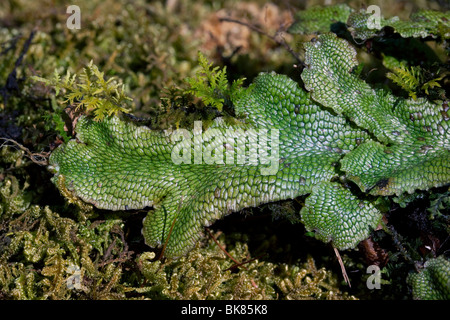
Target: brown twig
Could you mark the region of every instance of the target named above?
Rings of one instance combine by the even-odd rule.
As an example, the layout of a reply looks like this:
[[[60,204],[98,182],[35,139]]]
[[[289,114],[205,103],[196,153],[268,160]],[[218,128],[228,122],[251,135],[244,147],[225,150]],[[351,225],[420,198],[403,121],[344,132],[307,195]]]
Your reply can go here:
[[[210,228],[205,228],[218,247],[238,266],[241,266],[242,264],[243,263],[239,262],[226,251],[225,248],[222,247],[215,237],[214,237],[209,229]],[[247,270],[244,266],[243,268]],[[227,270],[230,269],[229,267]]]
[[[98,264],[99,267],[103,267],[104,265],[117,262],[122,263],[126,262],[134,253],[133,251],[129,251],[127,242],[126,242],[123,230],[116,225],[111,231],[113,233],[120,235],[122,243],[123,243],[123,250],[119,253],[119,257],[117,258],[107,260],[110,256],[112,251],[116,244],[116,237],[113,241],[108,247],[102,259],[102,262]]]
[[[168,235],[164,243],[160,254],[157,260],[161,260],[164,254],[168,242],[170,237],[173,230],[173,228],[177,219],[177,217],[175,217],[170,228]]]
[[[180,210],[181,206],[183,202],[183,197],[182,197],[178,206],[177,213],[177,217],[176,215],[172,223],[167,237],[165,241],[160,254],[157,260],[161,260],[165,251],[166,248],[172,232],[177,219],[178,214]]]
[[[262,254],[256,257],[249,260],[244,261],[240,263],[234,265],[224,270],[225,271],[237,268],[237,267],[241,267],[246,268],[242,266],[245,264],[247,264],[260,258],[268,254],[269,253],[265,253],[263,254]]]
[[[39,165],[43,166],[47,166],[48,164],[48,160],[49,154],[48,152],[36,153],[32,152],[27,148],[14,140],[6,138],[0,137],[0,140],[4,140],[5,142],[0,145],[0,148],[6,146],[11,146],[5,143],[10,142],[14,144],[13,147],[17,148],[25,152],[25,155],[33,162]]]
[[[342,274],[346,283],[348,284],[351,289],[351,285],[350,280],[346,272],[345,266],[342,260],[339,252],[337,248],[333,246],[334,251],[340,265]]]
[[[261,29],[253,25],[246,22],[231,18],[225,17],[219,19],[220,22],[227,22],[236,23],[247,27],[252,30],[261,34],[267,37],[276,43],[284,47],[296,60],[303,68],[304,64],[304,63],[294,51],[286,42],[282,36],[276,37],[281,33],[277,32],[274,36],[269,34]]]

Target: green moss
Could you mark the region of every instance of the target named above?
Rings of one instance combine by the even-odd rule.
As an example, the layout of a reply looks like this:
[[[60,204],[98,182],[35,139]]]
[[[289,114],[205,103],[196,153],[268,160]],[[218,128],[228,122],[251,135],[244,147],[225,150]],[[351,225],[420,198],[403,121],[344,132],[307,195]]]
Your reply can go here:
[[[10,218],[12,215],[16,214],[21,213],[26,210],[29,206],[30,195],[20,190],[19,184],[17,179],[13,176],[9,176],[2,184],[0,188],[0,193],[2,200],[0,212],[0,216],[4,219]]]
[[[151,261],[156,255],[149,253],[144,253],[138,259],[138,263],[147,283],[146,287],[134,289],[138,292],[144,292],[148,297],[164,299],[215,299],[228,300],[317,299],[353,299],[346,293],[340,291],[336,276],[331,272],[324,269],[317,270],[314,261],[310,256],[306,264],[299,262],[292,265],[283,264],[279,265],[258,259],[252,260],[245,264],[235,267],[238,273],[229,269],[235,265],[210,239],[206,247],[198,246],[181,259],[164,262],[158,261]],[[239,242],[228,253],[239,261],[249,256],[248,246]],[[220,244],[224,244],[221,239]]]
[[[292,222],[300,222],[299,212],[307,195],[288,201],[272,203],[246,212],[257,211],[262,214],[232,223],[235,232],[214,233],[220,243],[238,262],[248,262],[237,266],[208,237],[196,242],[192,251],[177,260],[156,260],[160,256],[143,243],[140,231],[144,211],[113,212],[83,204],[60,180],[57,185],[65,197],[58,196],[58,191],[50,182],[50,174],[30,160],[26,151],[3,141],[0,152],[0,299],[312,299],[391,299],[445,297],[436,293],[441,278],[433,261],[410,280],[413,292],[407,290],[405,277],[419,261],[427,260],[446,249],[440,246],[449,235],[448,190],[446,186],[394,197],[383,196],[384,206],[380,206],[371,196],[362,196],[355,185],[342,177],[342,168],[334,163],[329,172],[341,176],[332,183],[339,183],[360,200],[369,201],[384,214],[388,229],[372,232],[372,237],[389,255],[388,265],[382,268],[382,290],[368,291],[363,274],[368,262],[361,261],[365,250],[340,252],[352,282],[352,290],[343,285],[339,267],[325,245],[303,235],[301,224],[286,227],[282,222],[285,216]],[[195,120],[208,120],[208,128],[218,113],[211,108],[205,108],[186,93],[186,78],[195,76],[199,48],[214,65],[227,68],[229,80],[245,77],[250,84],[261,71],[276,71],[290,76],[302,86],[299,69],[291,67],[296,62],[282,46],[263,34],[251,30],[237,48],[230,25],[243,34],[250,30],[245,25],[217,22],[225,14],[250,23],[278,39],[282,38],[296,51],[301,49],[299,38],[283,33],[291,23],[282,5],[269,7],[262,1],[251,3],[215,1],[186,1],[164,2],[95,0],[81,3],[82,29],[70,30],[65,27],[67,2],[62,1],[32,2],[24,0],[12,0],[0,2],[0,85],[2,95],[0,105],[0,136],[15,140],[28,149],[40,153],[42,159],[59,144],[72,136],[77,117],[51,88],[32,81],[32,75],[50,79],[54,73],[79,73],[91,61],[103,71],[106,79],[114,77],[124,83],[124,90],[133,100],[133,121],[143,123],[155,129],[191,126]],[[412,53],[414,59],[394,55],[398,61],[406,59],[408,67],[420,65],[425,75],[419,87],[438,78],[437,82],[432,82],[418,92],[418,98],[443,99],[440,112],[443,119],[448,112],[445,100],[449,77],[439,78],[447,71],[440,65],[432,66],[438,56],[446,60],[445,51],[449,40],[426,47],[435,57],[416,53],[426,45],[410,46],[410,42],[385,37],[377,31],[372,43],[364,43],[367,49],[356,48],[367,65],[358,67],[358,77],[383,88],[385,79],[378,53],[394,48],[397,53]],[[424,30],[437,40],[447,37],[446,24],[442,23]],[[404,15],[388,3],[381,9],[394,15]],[[252,229],[261,218],[264,230],[255,235]],[[227,230],[227,220],[212,228]],[[226,123],[242,126],[242,118],[234,122],[227,119]],[[201,37],[207,33],[212,35],[205,45]],[[305,22],[312,26],[322,22],[311,19]],[[378,66],[378,77],[368,70]],[[399,31],[405,29],[400,23],[392,26]],[[274,86],[266,85],[268,91],[275,92]],[[335,25],[336,19],[331,16],[331,25]],[[263,219],[266,214],[274,218]]]
[[[61,208],[63,215],[53,210],[48,206],[42,207],[31,203],[31,198],[23,196],[27,192],[15,177],[4,180],[1,187],[3,197],[1,204],[21,203],[0,217],[0,252],[0,296],[9,299],[138,299],[142,298],[161,299],[293,299],[313,298],[317,299],[350,298],[345,292],[341,292],[334,273],[323,270],[317,271],[311,258],[305,265],[300,262],[290,265],[285,264],[279,265],[259,259],[253,260],[237,267],[210,238],[207,243],[199,243],[188,255],[176,260],[156,260],[157,255],[153,252],[142,252],[132,255],[124,239],[125,226],[121,220],[114,217],[92,221],[80,215],[73,215],[74,206]],[[229,254],[241,261],[246,261],[251,254],[245,242],[237,241],[230,247]],[[289,286],[298,278],[300,273],[307,287],[298,294],[299,288]],[[225,237],[219,236],[219,244],[226,246]],[[15,202],[11,199],[22,199]]]
[[[245,78],[242,78],[235,80],[230,84],[227,78],[226,68],[221,70],[217,67],[212,67],[212,65],[200,51],[198,61],[200,69],[197,73],[195,78],[187,78],[186,80],[189,85],[187,92],[192,94],[201,99],[205,105],[209,105],[221,111],[225,102],[229,104],[242,98],[246,91],[242,87]]]
[[[65,91],[64,96],[66,103],[73,107],[77,111],[84,111],[84,113],[90,113],[94,114],[94,118],[97,122],[103,119],[107,116],[116,115],[120,112],[129,112],[130,110],[125,107],[126,103],[133,100],[125,94],[123,84],[118,83],[114,78],[105,79],[104,73],[100,71],[96,65],[92,61],[85,67],[80,75],[71,75],[69,70],[63,79],[56,71],[51,79],[46,79],[34,76],[32,79],[43,83],[47,86],[54,88],[57,97],[61,91]],[[60,121],[55,122],[60,125]],[[61,128],[58,129],[61,133]]]

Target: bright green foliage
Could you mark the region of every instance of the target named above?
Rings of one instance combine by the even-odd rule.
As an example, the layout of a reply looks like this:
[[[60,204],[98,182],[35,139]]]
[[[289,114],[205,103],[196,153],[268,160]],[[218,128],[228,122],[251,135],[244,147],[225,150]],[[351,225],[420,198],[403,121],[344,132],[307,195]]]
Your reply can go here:
[[[164,253],[168,256],[181,256],[199,240],[203,225],[207,225],[233,211],[267,202],[290,198],[311,192],[313,185],[336,176],[335,165],[344,154],[356,148],[357,144],[368,137],[363,131],[350,128],[343,117],[333,115],[312,103],[308,95],[293,81],[284,76],[273,74],[262,74],[255,80],[253,89],[236,104],[236,114],[248,116],[241,127],[225,127],[219,118],[214,126],[203,133],[203,161],[195,163],[195,154],[186,158],[189,163],[175,163],[172,156],[173,149],[177,156],[184,147],[191,153],[191,139],[180,140],[180,132],[157,132],[122,121],[116,117],[108,118],[99,124],[85,117],[79,120],[77,126],[77,139],[59,147],[50,157],[50,164],[56,175],[55,179],[64,183],[67,189],[83,200],[101,208],[113,210],[134,209],[152,206],[156,209],[148,215],[144,223],[144,235],[148,244],[152,246],[167,245]],[[259,153],[252,147],[258,138],[259,147],[269,145],[272,163],[263,163],[263,157],[253,158]],[[215,150],[224,155],[222,163],[206,163],[208,151]],[[273,134],[279,129],[279,149],[277,153]],[[228,140],[215,139],[219,136],[224,136]],[[194,141],[199,137],[194,130]],[[227,157],[233,149],[232,158]],[[271,171],[271,164],[275,170]]]
[[[222,111],[223,106],[226,101],[231,102],[240,98],[244,91],[242,85],[245,78],[241,78],[232,82],[231,87],[228,80],[225,66],[221,71],[218,66],[212,68],[212,65],[200,51],[198,54],[198,61],[200,69],[196,74],[196,78],[187,78],[186,81],[190,86],[186,91],[201,99],[205,105],[210,105],[216,108],[220,111]]]
[[[447,39],[450,38],[450,11],[444,12],[429,10],[420,10],[412,14],[407,22],[395,17],[385,19],[381,16],[377,19],[376,12],[363,9],[358,11],[351,8],[345,4],[339,4],[330,6],[314,7],[301,11],[297,12],[295,16],[296,20],[287,31],[294,34],[302,34],[325,33],[329,32],[332,24],[338,22],[346,24],[353,37],[361,40],[365,40],[379,35],[381,30],[385,27],[389,27],[393,28],[394,32],[398,33],[403,37],[426,38],[426,37]]]
[[[388,73],[386,76],[390,79],[395,83],[405,89],[413,99],[416,99],[416,91],[419,85],[420,80],[419,77],[420,67],[414,66],[409,68],[403,64],[402,66],[394,68],[393,72]]]
[[[426,262],[422,271],[414,274],[410,274],[408,278],[408,282],[412,287],[414,299],[423,300],[450,300],[450,261],[443,256],[439,256],[438,258],[431,259]]]
[[[297,261],[288,265],[255,259],[234,271],[230,269],[234,264],[211,238],[205,245],[198,245],[186,255],[177,260],[155,260],[155,252],[141,252],[132,258],[123,241],[124,223],[114,217],[92,222],[78,221],[69,216],[73,208],[61,214],[51,210],[48,206],[42,207],[30,204],[30,198],[24,192],[25,188],[8,177],[0,185],[2,207],[16,197],[23,199],[21,208],[0,217],[0,298],[5,299],[27,300],[36,299],[68,300],[79,299],[219,299],[225,300],[266,299],[355,299],[346,292],[340,291],[338,278],[331,270],[317,269],[313,259],[308,257],[307,264]],[[242,262],[252,254],[245,243],[236,242],[227,251]],[[223,234],[217,240],[225,247]]]
[[[338,4],[340,5],[328,6],[320,6],[309,8],[308,10],[300,11],[295,14],[295,22],[289,27],[288,32],[295,34],[303,34],[322,33],[329,32],[331,24],[338,22],[346,22],[349,16],[354,10],[345,4]]]
[[[61,136],[62,137],[64,142],[67,143],[70,139],[70,137],[65,130],[65,124],[61,117],[61,113],[56,111],[52,114],[48,114],[43,116],[43,118],[46,122],[45,130],[51,130],[50,126],[54,125],[56,130]]]
[[[331,258],[314,245],[298,248],[292,241],[297,232],[268,233],[281,222],[278,218],[286,215],[287,204],[292,206],[289,220],[299,221],[298,213],[293,207],[298,201],[279,202],[260,208],[265,210],[278,205],[278,214],[258,236],[262,250],[245,247],[252,243],[254,222],[252,218],[246,220],[252,227],[242,229],[238,243],[230,241],[228,230],[218,239],[235,258],[242,261],[266,251],[268,258],[254,260],[242,267],[226,271],[232,264],[211,240],[203,241],[187,254],[176,260],[156,260],[153,252],[143,252],[138,233],[127,228],[140,225],[134,218],[140,214],[105,211],[86,206],[81,210],[72,203],[82,204],[69,193],[62,178],[57,184],[69,201],[65,203],[54,194],[55,190],[47,181],[48,175],[30,162],[23,154],[3,145],[0,154],[2,165],[0,174],[0,299],[182,299],[197,298],[220,299],[283,299],[340,298],[339,279],[329,271],[312,267],[309,258],[306,266],[290,257],[312,250],[320,264]],[[190,113],[197,108],[212,118],[217,112],[204,112],[203,103],[193,106],[191,97],[184,92],[181,100],[172,99],[166,104],[158,104],[162,93],[166,87],[182,88],[187,77],[195,77],[197,50],[204,50],[199,30],[224,2],[232,17],[248,20],[264,28],[266,19],[260,25],[253,14],[242,13],[238,4],[221,1],[178,1],[174,7],[163,1],[95,0],[81,3],[82,30],[69,30],[60,9],[61,1],[34,2],[26,0],[0,1],[1,38],[0,79],[10,97],[2,103],[2,128],[16,127],[21,135],[17,140],[31,150],[46,151],[55,136],[54,127],[67,142],[61,118],[65,90],[57,101],[47,87],[35,81],[26,81],[36,73],[49,80],[56,69],[61,76],[68,70],[81,70],[91,60],[110,76],[120,78],[136,105],[136,115],[164,121],[161,127],[168,128],[175,122],[173,109],[184,122],[181,127],[188,128],[197,116]],[[229,61],[236,73],[251,78],[260,70],[277,70],[282,73],[295,72],[290,54],[273,43],[273,39],[253,32],[245,44],[249,46],[231,57]],[[442,188],[400,195],[402,203],[412,209],[410,215],[396,221],[389,219],[390,227],[402,226],[412,217],[422,223],[429,223],[433,234],[444,241],[449,232],[448,216],[449,192]],[[406,253],[417,261],[419,240],[410,229],[400,228],[402,236],[395,240],[409,252],[390,252],[391,273],[381,275],[392,283],[382,287],[380,296],[397,298],[409,293],[398,287],[407,272],[412,266],[401,258]],[[437,75],[425,78],[424,83],[441,76],[429,68],[433,58],[416,54],[416,47],[400,45],[397,37],[382,37],[386,33],[376,30],[376,41],[397,52],[415,54],[416,59],[401,57]],[[306,148],[321,141],[310,138],[318,131],[315,125],[318,111],[298,115],[299,125],[310,125],[297,135],[301,152],[312,154],[321,148]],[[38,23],[39,28],[20,66],[15,67],[27,36]],[[342,152],[329,172],[333,182],[337,176],[346,177],[338,161],[349,152]],[[352,198],[360,203],[374,198],[355,191],[351,182],[341,186],[351,186]],[[268,34],[275,34],[280,26],[270,22],[270,11],[260,6],[260,11],[271,25]],[[346,20],[328,19],[325,24],[328,28],[343,27]],[[372,291],[368,292],[363,279],[360,295],[372,299],[377,295]],[[18,90],[8,90],[13,83],[7,77],[17,72]],[[344,258],[347,253],[341,253],[346,269],[363,268]],[[352,207],[356,204],[340,200],[333,207]],[[365,67],[376,60],[363,53]],[[286,43],[295,47],[298,41],[287,35]],[[445,35],[445,24],[438,24],[438,34]],[[350,154],[359,149],[366,138],[358,141]],[[315,173],[318,169],[307,161],[307,170]],[[325,139],[333,139],[334,130],[326,131]],[[332,109],[319,106],[317,110],[325,109],[338,119]],[[49,97],[58,102],[52,109],[48,102]],[[361,66],[352,73],[366,75]],[[289,236],[288,245],[277,241]],[[234,51],[227,45],[224,57]],[[290,162],[280,158],[280,164],[290,166]],[[356,128],[349,117],[344,123]],[[428,5],[423,1],[413,1],[418,6]],[[437,82],[445,89],[446,78]],[[376,240],[383,231],[377,231],[372,237]],[[429,215],[424,209],[430,199]],[[351,272],[355,279],[362,280],[357,273]],[[42,114],[52,116],[43,122]],[[352,290],[359,288],[352,279]],[[433,94],[438,87],[434,86],[428,91]],[[442,105],[443,117],[449,113]],[[427,88],[419,89],[418,98]],[[243,128],[253,127],[250,123],[245,123]],[[368,129],[366,135],[376,139]],[[358,258],[360,253],[348,252]],[[249,107],[255,106],[249,97]],[[319,197],[314,191],[310,197]],[[326,178],[321,184],[329,185]],[[329,199],[337,199],[331,193]]]
[[[302,219],[309,229],[317,231],[317,237],[342,249],[351,248],[367,236],[380,220],[380,214],[368,201],[360,201],[347,190],[327,184],[320,184],[337,176],[336,166],[339,162],[348,179],[358,184],[362,191],[377,195],[390,195],[444,185],[450,180],[448,119],[442,116],[441,106],[422,99],[408,100],[397,98],[384,91],[374,90],[350,72],[357,66],[354,49],[345,41],[331,34],[327,34],[306,45],[306,65],[302,77],[311,97],[338,114],[334,115],[312,103],[308,95],[291,80],[283,76],[272,74],[262,74],[256,79],[252,88],[236,104],[236,114],[247,117],[241,126],[228,127],[219,119],[201,137],[194,127],[194,135],[184,132],[182,142],[179,131],[160,133],[122,121],[115,117],[109,118],[100,124],[86,118],[80,119],[77,128],[77,141],[73,140],[53,153],[49,161],[58,181],[76,196],[100,208],[113,210],[134,209],[153,206],[155,210],[144,221],[144,236],[150,246],[165,246],[165,255],[170,256],[181,256],[199,240],[202,225],[207,225],[229,213],[250,206],[312,193],[302,214]],[[270,154],[275,160],[276,171],[267,173],[269,164],[254,158],[256,151],[236,137],[255,138],[265,136],[252,130],[273,130],[279,130],[279,151],[272,147]],[[200,150],[191,144],[192,139],[203,142],[203,158],[198,158]],[[277,140],[273,136],[258,140],[260,144],[272,146]],[[352,129],[346,123],[346,117],[363,129]],[[233,155],[242,155],[245,162],[240,162]],[[364,129],[373,134],[370,140]],[[230,128],[237,136],[229,135]],[[227,153],[232,150],[231,162]]]
[[[347,24],[351,33],[354,38],[365,40],[377,36],[382,28],[387,27],[393,28],[394,32],[398,33],[405,38],[411,37],[418,38],[424,38],[428,37],[435,38],[440,37],[444,39],[450,38],[450,11],[443,12],[428,10],[421,10],[411,15],[409,21],[400,20],[398,17],[394,17],[387,19],[380,17],[378,26],[373,19],[373,13],[367,13],[364,9],[359,12],[354,12],[348,17]]]
[[[92,61],[83,69],[83,72],[78,76],[69,72],[61,79],[60,75],[55,71],[53,78],[49,80],[39,77],[33,77],[34,80],[42,82],[47,85],[55,88],[55,94],[58,95],[62,89],[65,91],[64,96],[66,100],[65,102],[75,106],[76,110],[82,109],[88,112],[93,111],[95,120],[103,120],[105,116],[117,115],[120,112],[129,112],[129,109],[123,106],[128,101],[133,100],[124,93],[124,86],[117,82],[112,78],[106,80],[103,74]]]
[[[380,222],[381,218],[381,214],[370,202],[360,200],[347,189],[343,188],[339,183],[323,182],[313,188],[311,196],[307,198],[305,204],[300,213],[302,217],[302,221],[308,231],[315,231],[315,237],[323,241],[327,242],[331,241],[338,248],[343,250],[355,247],[360,241],[366,239],[371,229],[375,229]]]
[[[140,252],[133,254],[126,245],[131,241],[126,235],[124,224],[115,214],[110,212],[102,219],[91,220],[79,219],[73,214],[77,207],[60,208],[61,213],[56,212],[48,206],[42,207],[29,203],[36,198],[35,190],[30,190],[9,174],[0,184],[0,207],[6,209],[0,217],[0,298],[5,299],[50,299],[54,300],[77,299],[218,299],[226,300],[263,299],[355,299],[341,290],[338,276],[332,271],[317,267],[315,261],[309,257],[306,262],[274,263],[260,259],[254,259],[241,267],[232,268],[234,264],[210,237],[204,244],[200,242],[186,255],[176,260],[155,260],[155,252]],[[244,241],[233,241],[218,232],[215,236],[222,247],[226,247],[230,255],[243,262],[253,255]],[[9,163],[16,163],[17,155],[5,155],[2,160],[8,159]]]
[[[411,193],[418,188],[423,190],[447,184],[450,180],[450,125],[448,116],[443,112],[441,104],[430,102],[423,98],[412,100],[401,99],[381,90],[375,90],[351,73],[357,65],[356,52],[345,40],[339,39],[334,34],[326,34],[318,37],[316,41],[306,44],[306,67],[302,75],[306,88],[311,91],[312,98],[348,118],[358,126],[367,130],[372,134],[374,139],[365,142],[341,160],[342,168],[348,178],[358,184],[363,191],[376,195],[389,195],[407,192]]]
[[[391,56],[385,56],[382,63],[393,72],[388,72],[386,76],[403,89],[408,92],[409,96],[415,100],[417,97],[417,93],[423,92],[427,95],[430,94],[429,90],[435,90],[441,87],[440,81],[446,76],[446,72],[441,72],[437,77],[433,76],[430,80],[426,75],[425,71],[419,66],[408,66],[406,61],[400,61]]]

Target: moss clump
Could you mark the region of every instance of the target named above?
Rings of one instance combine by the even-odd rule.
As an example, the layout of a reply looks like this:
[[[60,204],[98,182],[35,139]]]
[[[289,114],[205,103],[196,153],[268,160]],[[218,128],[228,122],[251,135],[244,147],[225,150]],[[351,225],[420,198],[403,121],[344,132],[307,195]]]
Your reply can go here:
[[[22,153],[3,148],[3,161],[11,166],[15,175],[8,173],[0,183],[1,203],[0,230],[0,296],[4,299],[215,299],[307,299],[353,298],[345,292],[340,291],[340,286],[334,273],[324,269],[317,270],[311,257],[306,264],[299,261],[293,264],[275,263],[259,259],[251,259],[251,253],[243,238],[230,244],[229,254],[239,261],[249,261],[241,265],[235,265],[212,239],[199,243],[188,255],[176,260],[157,260],[157,254],[139,246],[133,252],[130,247],[137,236],[129,235],[130,231],[127,221],[130,217],[119,212],[105,215],[91,207],[80,208],[75,205],[41,205],[35,202],[36,192],[30,184],[21,181],[22,173],[17,163],[25,164],[30,162]],[[214,234],[222,248],[227,246],[226,237]]]
[[[419,274],[409,276],[413,292],[407,290],[405,278],[418,262],[440,255],[448,249],[449,219],[449,189],[445,187],[395,198],[385,197],[384,220],[391,229],[379,230],[371,234],[388,256],[388,264],[382,266],[382,290],[368,291],[362,271],[368,265],[379,262],[372,251],[349,251],[341,254],[352,282],[352,289],[342,285],[339,266],[335,263],[334,254],[292,226],[277,227],[288,210],[291,221],[297,221],[304,198],[268,205],[254,210],[264,215],[278,209],[275,218],[264,220],[264,231],[254,237],[250,231],[258,224],[250,218],[236,233],[224,232],[217,240],[239,261],[248,262],[238,267],[209,239],[199,244],[189,254],[178,260],[156,260],[159,255],[145,246],[140,235],[143,213],[139,211],[113,213],[80,205],[81,201],[66,202],[50,182],[50,175],[27,158],[25,150],[15,150],[2,141],[0,153],[0,299],[329,299],[333,298],[394,299],[425,298],[430,292],[419,288],[438,287],[434,271],[438,269],[431,260]],[[76,116],[50,87],[31,81],[32,75],[50,79],[53,74],[78,73],[92,60],[108,79],[115,77],[123,81],[125,93],[133,98],[134,121],[144,122],[155,129],[188,125],[198,119],[211,119],[220,114],[211,108],[200,108],[186,92],[186,78],[195,76],[199,48],[216,66],[226,66],[230,81],[244,77],[250,82],[261,71],[277,71],[299,80],[300,73],[291,55],[277,42],[256,30],[265,32],[301,51],[300,43],[310,38],[283,33],[292,21],[291,9],[258,1],[246,2],[210,1],[168,1],[164,2],[99,0],[86,1],[81,4],[82,29],[70,30],[65,26],[67,2],[61,0],[38,2],[23,0],[0,1],[0,137],[15,140],[27,148],[43,155],[70,137]],[[387,86],[380,52],[389,51],[399,61],[407,59],[408,70],[419,65],[424,75],[418,87],[429,84],[422,89],[411,88],[419,98],[443,98],[448,90],[448,70],[440,64],[430,64],[446,60],[450,48],[448,39],[441,45],[428,42],[401,40],[378,34],[367,42],[358,41],[357,50],[365,65],[358,66],[358,76],[379,87]],[[437,2],[412,1],[400,8],[388,1],[383,3],[382,12],[387,16],[399,15],[406,22],[411,8],[439,9]],[[441,117],[448,118],[448,101],[443,100]],[[392,53],[411,53],[406,59]],[[320,2],[312,0],[304,4],[309,7]],[[362,255],[373,257],[364,265]],[[360,4],[349,0],[350,7],[357,8]],[[243,24],[233,22],[225,18],[240,20]],[[292,213],[285,207],[296,206]],[[443,36],[448,31],[436,29]],[[226,228],[226,222],[215,229]],[[446,297],[433,294],[434,298]]]
[[[196,299],[245,300],[261,300],[284,299],[292,300],[313,299],[356,299],[347,293],[340,290],[336,275],[324,268],[317,269],[312,257],[308,258],[306,263],[298,262],[290,265],[286,264],[277,264],[258,259],[248,259],[250,253],[246,244],[237,242],[229,252],[236,260],[248,261],[248,263],[237,265],[226,257],[225,253],[210,239],[206,246],[199,246],[180,259],[163,262],[159,261],[154,261],[155,255],[151,253],[144,253],[138,259],[138,263],[148,285],[142,288],[135,289],[136,292],[146,292],[146,296],[153,298],[166,299]],[[220,241],[220,245],[224,245],[224,241]]]

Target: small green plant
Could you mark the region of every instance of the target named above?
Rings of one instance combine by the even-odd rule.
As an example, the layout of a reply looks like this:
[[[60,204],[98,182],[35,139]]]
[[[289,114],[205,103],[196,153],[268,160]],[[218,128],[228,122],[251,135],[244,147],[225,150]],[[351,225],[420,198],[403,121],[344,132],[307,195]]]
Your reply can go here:
[[[83,69],[83,71],[80,75],[72,74],[68,70],[63,79],[56,70],[50,80],[33,75],[32,79],[43,83],[54,88],[56,97],[64,90],[64,103],[68,103],[75,106],[75,110],[83,110],[87,112],[93,112],[95,121],[101,121],[106,116],[116,115],[120,112],[129,112],[130,110],[125,107],[126,103],[133,100],[125,94],[123,84],[116,82],[114,78],[106,80],[103,73],[99,69],[92,61]]]
[[[43,116],[43,119],[46,120],[45,129],[46,130],[50,130],[51,128],[49,127],[54,126],[56,130],[61,136],[61,137],[66,144],[71,138],[67,133],[65,130],[65,124],[61,114],[56,112],[51,114],[49,113]]]
[[[417,98],[417,94],[422,92],[426,94],[426,95],[430,95],[429,90],[434,89],[442,87],[439,82],[445,77],[445,73],[440,75],[436,78],[430,79],[425,74],[425,70],[418,66],[412,66],[408,67],[405,63],[401,63],[399,66],[393,67],[392,72],[389,72],[386,76],[403,89],[407,91],[410,97],[412,97],[415,101]]]
[[[209,105],[216,108],[221,112],[224,104],[238,100],[243,94],[245,90],[242,86],[245,78],[240,78],[233,81],[230,86],[227,78],[226,67],[221,70],[218,66],[214,67],[202,53],[198,51],[198,60],[200,69],[194,78],[187,78],[186,81],[190,87],[185,91],[201,99],[205,105]]]

